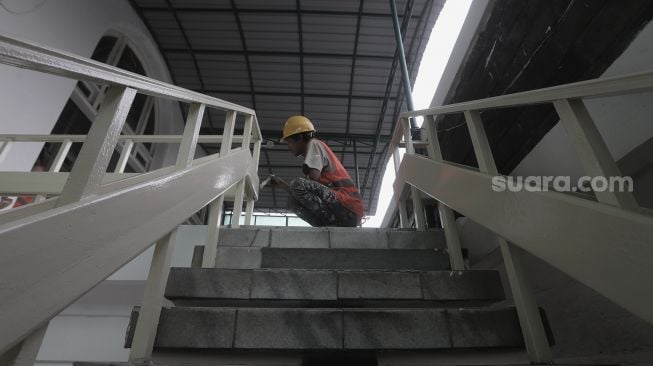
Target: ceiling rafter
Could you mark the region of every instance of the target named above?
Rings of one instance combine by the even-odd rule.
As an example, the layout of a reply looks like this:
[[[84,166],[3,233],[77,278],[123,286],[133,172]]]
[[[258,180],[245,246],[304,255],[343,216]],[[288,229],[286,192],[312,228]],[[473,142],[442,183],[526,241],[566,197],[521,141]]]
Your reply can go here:
[[[365,17],[384,18],[391,18],[391,13],[371,12],[360,12],[329,10],[318,10],[302,9],[300,13],[308,15],[320,15],[343,16],[357,16],[360,14]],[[299,12],[298,10],[288,9],[253,9],[239,8],[239,13],[246,14],[276,14],[292,16]],[[208,13],[212,12],[219,13],[229,13],[233,11],[232,9],[228,8],[193,7],[179,7],[174,9],[178,12],[195,12]],[[162,7],[141,7],[140,9],[144,12],[166,12],[168,8]],[[420,18],[419,16],[414,16],[415,19]]]
[[[275,51],[246,50],[244,51],[237,50],[213,49],[193,49],[192,51],[197,55],[224,55],[249,56],[294,57],[299,58],[303,55],[304,58],[344,59],[350,60],[353,55],[348,53],[335,53],[309,52]],[[389,61],[394,59],[390,56],[366,54],[358,54],[356,58],[361,59],[377,61]],[[165,54],[187,54],[189,50],[181,48],[164,48],[160,51]]]
[[[298,97],[304,96],[310,98],[339,98],[346,99],[351,96],[344,94],[311,93],[309,93],[275,92],[268,92],[259,91],[254,93],[254,94],[266,96]],[[201,89],[199,92],[207,94],[226,94],[245,95],[249,95],[250,91],[233,90],[205,89]],[[365,95],[352,95],[351,99],[372,100],[383,100],[385,96]],[[395,100],[395,97],[390,97],[390,100]]]
[[[231,0],[232,10],[234,14],[237,26],[242,47],[244,54],[248,77],[252,102],[252,106],[255,111],[256,109],[256,101],[254,85],[252,71],[247,44],[244,33],[237,6],[236,5],[235,0]],[[206,89],[203,86],[202,89]]]
[[[302,16],[302,11],[301,7],[300,0],[296,0],[296,9],[298,29],[298,34],[300,61],[300,79],[301,101],[301,115],[305,115],[305,99],[304,92],[305,88],[304,79],[304,60],[303,39]]]
[[[348,101],[346,123],[346,133],[349,133],[350,128],[352,100],[353,89],[356,64],[356,56],[358,49],[360,32],[361,24],[362,13],[364,6],[364,0],[359,0],[359,4],[355,36],[354,46],[352,54],[351,69],[349,81]],[[343,149],[340,160],[343,160],[347,145],[345,143],[345,149]]]

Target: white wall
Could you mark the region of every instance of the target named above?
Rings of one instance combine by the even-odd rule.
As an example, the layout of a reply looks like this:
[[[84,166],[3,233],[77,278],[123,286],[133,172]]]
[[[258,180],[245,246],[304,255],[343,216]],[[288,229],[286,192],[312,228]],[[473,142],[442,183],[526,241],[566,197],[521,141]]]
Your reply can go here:
[[[33,12],[17,15],[0,8],[0,34],[56,48],[89,58],[101,37],[111,30],[125,34],[135,46],[134,50],[142,61],[149,76],[167,82],[171,81],[166,65],[149,33],[126,0],[45,0],[44,4]],[[0,134],[49,134],[62,110],[74,87],[76,81],[7,66],[0,65]],[[34,143],[17,143],[12,145],[9,155],[0,165],[0,171],[26,171],[30,170],[40,151],[42,144]],[[164,101],[157,104],[160,132],[167,133],[179,132],[183,126],[179,109],[173,102]],[[32,9],[44,0],[4,0],[3,4],[8,8],[20,12]],[[157,152],[156,161],[160,164],[172,163],[177,146],[170,145]]]

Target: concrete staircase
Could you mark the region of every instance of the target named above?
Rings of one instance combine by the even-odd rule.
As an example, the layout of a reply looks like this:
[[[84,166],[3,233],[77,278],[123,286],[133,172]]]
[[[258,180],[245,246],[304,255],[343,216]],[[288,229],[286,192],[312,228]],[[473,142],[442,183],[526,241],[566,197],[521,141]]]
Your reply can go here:
[[[493,348],[522,348],[523,342],[516,312],[512,307],[489,306],[505,298],[499,274],[494,271],[450,271],[444,236],[441,231],[414,232],[410,230],[319,228],[247,228],[221,230],[216,268],[198,268],[203,247],[195,247],[194,268],[172,268],[165,295],[175,306],[163,309],[155,342],[155,352],[210,352],[215,355],[237,351],[277,351],[302,353],[321,352],[344,354],[360,351],[371,352],[394,350],[412,351]],[[138,312],[136,308],[125,345],[129,347]]]

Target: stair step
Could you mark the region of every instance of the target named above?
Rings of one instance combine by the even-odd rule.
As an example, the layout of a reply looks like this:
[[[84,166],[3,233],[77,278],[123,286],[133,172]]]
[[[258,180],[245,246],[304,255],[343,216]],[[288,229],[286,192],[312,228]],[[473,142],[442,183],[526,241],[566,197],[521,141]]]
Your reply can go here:
[[[267,227],[246,226],[238,228],[221,228],[218,244],[220,246],[263,247],[310,248],[337,248],[360,249],[422,249],[447,248],[443,230],[435,229],[424,231],[417,231],[409,229],[352,228],[338,228],[334,227],[322,228],[298,227]]]
[[[439,249],[424,250],[408,249],[309,249],[287,248],[262,248],[261,268],[325,269],[357,269],[402,270],[419,270],[423,271],[434,270],[444,270],[449,268],[449,259],[446,251]]]
[[[409,307],[442,305],[451,306],[478,306],[504,300],[504,292],[498,272],[487,270],[453,271],[384,271],[328,270],[262,269],[249,270],[204,268],[172,268],[168,280],[165,296],[179,306],[314,307]]]
[[[225,269],[289,268],[302,269],[349,269],[408,270],[446,270],[450,268],[448,253],[441,249],[338,249],[286,248],[227,247],[218,247],[215,267]],[[193,254],[192,267],[201,267],[204,246],[196,246]]]
[[[155,344],[155,348],[245,350],[424,350],[497,347],[524,347],[516,311],[512,308],[487,309],[300,309],[175,307],[162,309]],[[130,347],[136,316],[132,316],[125,347]]]

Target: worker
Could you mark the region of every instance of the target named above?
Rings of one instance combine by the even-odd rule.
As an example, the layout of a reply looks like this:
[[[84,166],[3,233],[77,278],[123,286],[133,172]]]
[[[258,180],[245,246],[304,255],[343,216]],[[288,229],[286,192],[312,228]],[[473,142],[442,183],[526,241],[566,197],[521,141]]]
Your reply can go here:
[[[326,226],[349,227],[359,226],[363,215],[363,206],[362,199],[356,186],[348,173],[336,156],[326,143],[316,138],[314,125],[307,117],[297,115],[288,118],[283,128],[283,135],[282,140],[287,142],[289,151],[295,156],[300,156],[304,159],[302,169],[305,177],[292,179],[289,184],[279,177],[272,175],[270,181],[272,185],[282,188],[289,193],[288,207],[297,215],[312,226],[321,227]]]

